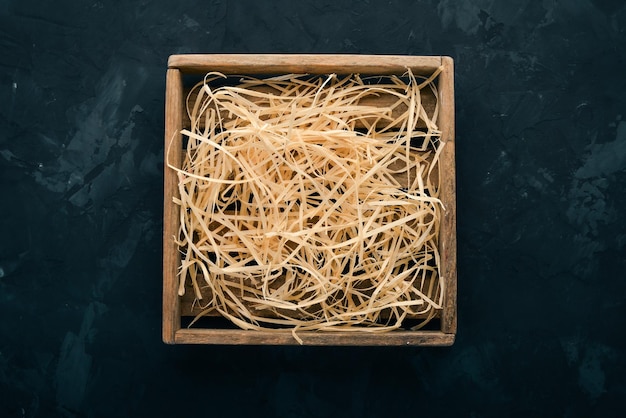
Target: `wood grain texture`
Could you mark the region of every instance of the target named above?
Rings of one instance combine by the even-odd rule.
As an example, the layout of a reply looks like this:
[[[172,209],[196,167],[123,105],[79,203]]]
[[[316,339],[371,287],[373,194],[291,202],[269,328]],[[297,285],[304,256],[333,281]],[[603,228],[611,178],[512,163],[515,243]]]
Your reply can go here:
[[[456,179],[455,146],[454,69],[452,57],[443,57],[444,68],[439,79],[440,103],[440,127],[442,131],[442,138],[446,144],[442,153],[440,161],[442,171],[440,188],[441,198],[445,208],[441,222],[440,250],[441,262],[441,270],[445,285],[444,306],[442,317],[442,331],[448,333],[456,333],[457,323],[457,255],[456,224]]]
[[[301,332],[297,334],[303,341],[302,345],[315,346],[449,346],[454,343],[455,335],[438,331],[396,331],[384,333],[370,333],[338,332]],[[187,344],[240,345],[244,344],[255,345],[299,345],[292,335],[290,331],[260,331],[238,330],[200,329],[180,329],[176,334],[176,343]]]
[[[173,204],[172,198],[178,195],[178,182],[175,173],[167,167],[168,160],[180,166],[182,159],[182,151],[180,130],[182,126],[183,106],[183,89],[181,72],[177,69],[168,69],[166,81],[165,127],[164,148],[165,152],[164,161],[164,214],[163,237],[163,312],[162,335],[163,341],[167,343],[175,343],[175,333],[180,327],[180,299],[177,293],[178,284],[177,271],[180,260],[180,254],[173,238],[178,233],[179,221],[177,206]]]
[[[189,54],[170,56],[168,63],[169,68],[177,68],[190,73],[203,73],[211,71],[221,72],[227,74],[273,74],[296,73],[330,74],[328,73],[344,74],[353,73],[383,75],[392,74],[402,74],[408,66],[415,74],[430,74],[441,65],[441,56],[361,55],[342,55],[324,54],[318,55],[296,54]]]

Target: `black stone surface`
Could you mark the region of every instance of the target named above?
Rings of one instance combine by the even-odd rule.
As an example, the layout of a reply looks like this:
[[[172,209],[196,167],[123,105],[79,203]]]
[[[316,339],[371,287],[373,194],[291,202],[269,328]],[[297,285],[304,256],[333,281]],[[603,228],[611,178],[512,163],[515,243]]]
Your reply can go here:
[[[0,417],[211,416],[263,416],[626,417],[626,221],[626,7],[622,1],[601,0],[285,1],[71,1],[1,0],[0,15]],[[452,348],[319,348],[167,346],[161,343],[162,139],[166,59],[171,53],[271,52],[451,55],[456,59],[459,269],[459,334]]]

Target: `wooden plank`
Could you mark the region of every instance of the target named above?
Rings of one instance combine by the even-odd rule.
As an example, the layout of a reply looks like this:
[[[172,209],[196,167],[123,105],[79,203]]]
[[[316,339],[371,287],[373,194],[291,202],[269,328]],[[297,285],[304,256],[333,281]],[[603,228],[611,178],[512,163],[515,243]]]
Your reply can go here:
[[[297,73],[326,74],[334,73],[339,74],[353,73],[383,75],[392,74],[403,74],[408,66],[415,74],[425,75],[431,73],[442,64],[440,56],[358,55],[308,54],[186,54],[169,56],[168,68],[177,68],[186,73],[203,73],[214,71],[229,74],[274,74]]]
[[[450,57],[442,57],[443,70],[439,77],[438,83],[439,97],[439,107],[440,111],[439,120],[440,129],[442,130],[442,137],[446,141],[455,141],[455,114],[454,91],[454,60]]]
[[[442,319],[442,331],[452,333],[456,332],[457,321],[456,314],[457,292],[457,252],[456,229],[456,210],[454,164],[454,141],[449,141],[442,152],[440,163],[445,173],[442,177],[441,189],[442,201],[446,209],[443,213],[440,226],[441,229],[440,246],[441,273],[445,284],[444,303]]]
[[[385,333],[323,332],[301,332],[297,334],[303,341],[303,345],[314,346],[451,346],[456,336],[438,331],[393,331]],[[186,329],[180,329],[176,334],[176,344],[183,344],[245,345],[300,345],[292,336],[291,331],[266,331],[232,330]]]
[[[164,146],[165,153],[164,160],[164,214],[163,237],[163,312],[162,335],[163,341],[170,344],[175,342],[175,333],[180,327],[180,299],[177,293],[178,284],[177,269],[180,262],[180,254],[173,238],[178,233],[179,225],[179,219],[177,207],[172,201],[173,197],[178,195],[178,183],[176,175],[166,164],[170,161],[179,167],[182,161],[182,138],[179,132],[182,126],[183,104],[182,94],[183,90],[181,72],[176,69],[168,69],[166,82],[165,131]]]
[[[446,144],[442,153],[440,163],[442,172],[440,190],[442,201],[446,209],[441,220],[440,254],[441,258],[441,269],[445,284],[444,305],[442,320],[442,332],[456,334],[457,324],[457,256],[456,225],[456,190],[454,104],[454,69],[452,57],[443,57],[444,69],[439,79],[440,103],[440,126],[442,130],[442,138]]]

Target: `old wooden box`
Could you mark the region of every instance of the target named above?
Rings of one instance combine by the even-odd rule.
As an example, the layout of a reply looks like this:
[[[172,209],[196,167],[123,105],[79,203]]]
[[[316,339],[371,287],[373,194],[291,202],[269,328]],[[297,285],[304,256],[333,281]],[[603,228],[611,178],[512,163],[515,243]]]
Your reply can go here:
[[[166,86],[165,129],[165,150],[170,161],[181,161],[183,144],[180,132],[184,125],[186,116],[185,107],[186,94],[190,81],[212,71],[228,74],[284,74],[293,73],[326,74],[359,73],[365,75],[402,75],[409,67],[414,74],[429,75],[443,65],[443,70],[436,79],[440,109],[437,122],[442,133],[440,139],[446,143],[439,161],[440,179],[440,198],[446,209],[440,221],[439,252],[444,288],[443,308],[424,330],[396,330],[386,333],[303,331],[298,334],[304,345],[448,346],[454,343],[457,323],[456,292],[456,229],[453,60],[449,57],[435,56],[338,55],[174,55],[169,58]],[[178,297],[178,273],[180,262],[180,251],[173,238],[180,227],[179,207],[172,202],[178,191],[177,174],[166,165],[164,171],[163,295],[162,341],[169,344],[255,344],[288,345],[298,344],[289,330],[255,331],[238,329],[223,318],[215,317],[189,327],[190,318],[194,316],[193,293],[188,291],[184,297]]]

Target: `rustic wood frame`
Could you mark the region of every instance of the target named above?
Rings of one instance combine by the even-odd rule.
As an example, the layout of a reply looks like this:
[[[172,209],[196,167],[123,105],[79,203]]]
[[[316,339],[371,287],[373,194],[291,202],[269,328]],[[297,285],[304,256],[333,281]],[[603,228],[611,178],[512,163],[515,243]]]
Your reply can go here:
[[[180,144],[184,110],[183,75],[217,71],[227,74],[265,74],[298,73],[324,74],[333,73],[356,73],[377,75],[402,74],[409,68],[416,74],[432,74],[438,67],[443,66],[443,70],[438,79],[440,111],[438,123],[442,133],[441,139],[446,143],[439,161],[441,173],[440,197],[445,207],[440,227],[440,243],[441,271],[444,282],[444,303],[440,318],[440,330],[398,330],[386,333],[350,332],[298,332],[305,345],[328,345],[447,346],[453,344],[457,329],[456,204],[454,102],[454,79],[453,58],[443,56],[334,55],[219,54],[174,55],[169,57],[166,84],[165,124],[164,213],[163,244],[163,310],[162,337],[164,342],[170,344],[242,344],[293,345],[298,344],[289,330],[256,331],[233,329],[186,328],[181,327],[181,299],[178,295],[178,283],[177,272],[180,261],[180,253],[173,239],[178,232],[180,221],[178,207],[172,201],[172,197],[178,195],[177,175],[167,165],[167,160],[180,162],[182,158],[182,146],[170,146],[171,142]]]

